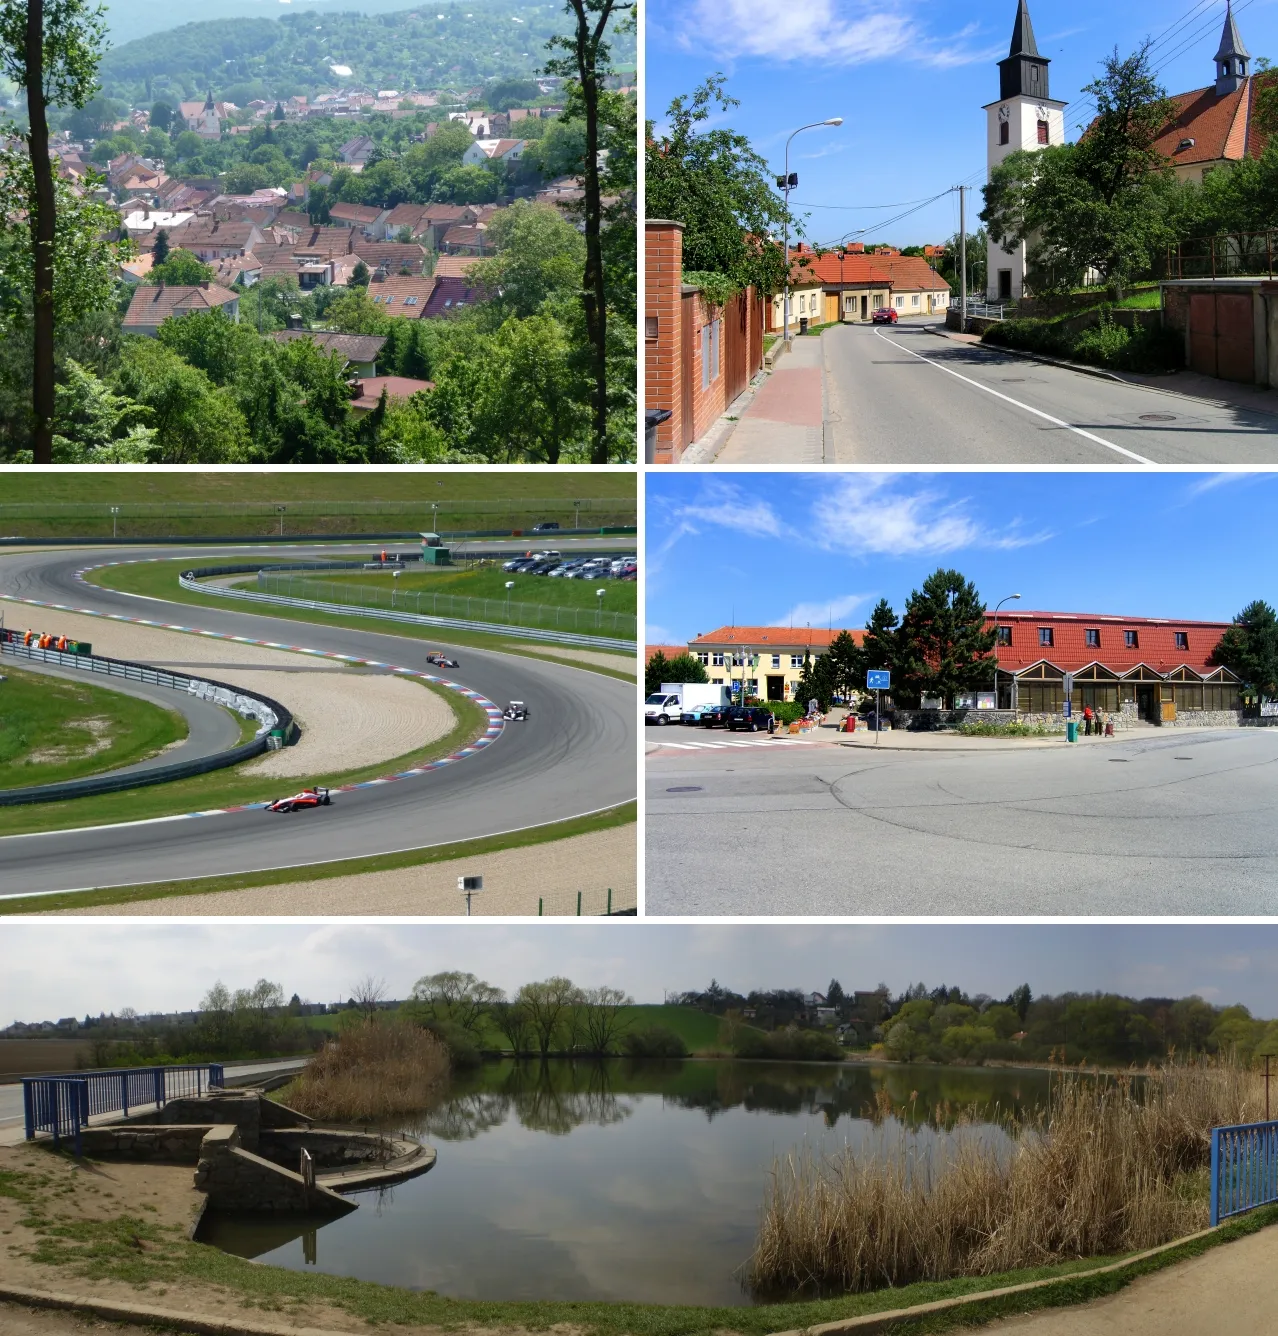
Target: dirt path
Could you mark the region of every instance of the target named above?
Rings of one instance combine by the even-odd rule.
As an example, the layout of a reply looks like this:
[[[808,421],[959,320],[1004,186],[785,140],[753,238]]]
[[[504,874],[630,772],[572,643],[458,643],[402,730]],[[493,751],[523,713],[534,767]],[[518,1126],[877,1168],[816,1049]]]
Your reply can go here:
[[[247,774],[297,779],[379,763],[427,746],[450,731],[456,716],[446,700],[419,683],[394,676],[348,669],[334,662],[310,656],[48,610],[20,608],[20,614],[39,613],[31,624],[89,642],[98,654],[193,672],[203,672],[227,684],[262,693],[286,705],[298,720],[302,739],[294,746],[264,756],[245,769]],[[13,626],[20,623],[16,613],[8,619]]]
[[[978,1329],[993,1336],[1133,1336],[1271,1336],[1278,1325],[1273,1303],[1263,1279],[1278,1266],[1278,1225],[1242,1239],[1217,1247],[1199,1257],[1139,1279],[1115,1295],[1088,1304],[995,1323]]]
[[[637,659],[632,655],[568,648],[563,649],[525,643],[506,645],[507,649],[513,652],[568,662],[586,663],[598,667],[604,667],[637,676]]]
[[[184,916],[224,915],[245,916],[278,915],[464,915],[465,901],[456,889],[458,876],[483,874],[485,890],[473,898],[473,915],[537,914],[539,897],[546,915],[576,914],[576,891],[583,891],[583,915],[605,912],[607,887],[613,889],[613,909],[632,908],[637,904],[637,828],[634,824],[554,842],[488,854],[473,860],[445,862],[405,869],[203,895],[196,895],[79,910],[59,911],[59,915]]]

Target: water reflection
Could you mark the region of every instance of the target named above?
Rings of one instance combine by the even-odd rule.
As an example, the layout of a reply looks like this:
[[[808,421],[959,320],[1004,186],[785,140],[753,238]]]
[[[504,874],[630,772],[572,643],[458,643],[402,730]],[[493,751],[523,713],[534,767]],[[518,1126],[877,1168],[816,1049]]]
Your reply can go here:
[[[905,1140],[922,1164],[932,1164],[960,1139],[975,1135],[998,1145],[1011,1145],[1001,1124],[1047,1099],[1049,1077],[1040,1072],[855,1065],[710,1062],[604,1062],[495,1063],[458,1076],[433,1107],[391,1128],[436,1144],[440,1158],[430,1174],[381,1191],[356,1195],[361,1209],[322,1227],[223,1218],[208,1222],[200,1237],[244,1256],[468,1298],[604,1299],[697,1304],[746,1304],[738,1271],[750,1253],[767,1175],[775,1157],[805,1147],[818,1154],[850,1146],[859,1153],[890,1153]]]

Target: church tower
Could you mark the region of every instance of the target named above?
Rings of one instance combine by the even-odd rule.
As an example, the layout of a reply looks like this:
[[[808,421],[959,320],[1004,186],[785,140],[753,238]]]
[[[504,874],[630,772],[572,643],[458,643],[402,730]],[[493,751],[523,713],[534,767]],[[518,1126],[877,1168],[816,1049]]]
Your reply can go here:
[[[1232,13],[1232,4],[1229,2],[1220,47],[1215,58],[1217,71],[1216,94],[1219,98],[1234,92],[1247,81],[1251,56],[1242,40]]]
[[[1035,150],[1065,143],[1064,111],[1067,104],[1050,99],[1049,59],[1041,55],[1037,47],[1027,0],[1019,1],[1009,54],[1000,64],[1000,100],[987,105],[987,159],[990,172],[1011,153],[1018,150]],[[1026,247],[1024,243],[1007,253],[991,238],[988,251],[987,299],[994,302],[1017,300],[1023,295],[1026,264]]]

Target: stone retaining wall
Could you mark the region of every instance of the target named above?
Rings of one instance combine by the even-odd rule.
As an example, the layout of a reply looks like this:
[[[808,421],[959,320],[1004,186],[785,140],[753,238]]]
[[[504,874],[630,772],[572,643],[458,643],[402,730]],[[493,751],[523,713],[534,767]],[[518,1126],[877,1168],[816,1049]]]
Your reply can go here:
[[[212,1128],[202,1139],[194,1183],[195,1187],[206,1194],[209,1207],[215,1210],[344,1214],[357,1208],[337,1194],[318,1185],[310,1186],[298,1174],[242,1148],[237,1127],[227,1125]]]
[[[126,1125],[141,1124],[194,1125],[231,1124],[239,1130],[241,1145],[252,1152],[258,1148],[261,1131],[265,1128],[308,1127],[312,1119],[274,1101],[266,1099],[256,1090],[239,1090],[213,1091],[202,1096],[171,1099],[163,1108],[138,1115],[126,1120]]]
[[[1189,728],[1194,727],[1220,728],[1225,727],[1239,727],[1243,724],[1241,711],[1178,711],[1176,720],[1169,723],[1163,723],[1165,727]]]
[[[896,709],[893,715],[894,726],[912,731],[928,731],[932,729],[953,728],[965,722],[995,725],[1001,727],[1014,723],[1031,728],[1042,728],[1063,734],[1066,730],[1066,718],[1060,714],[1034,713],[1019,713],[1007,710],[908,710]],[[1140,720],[1135,705],[1123,706],[1121,714],[1110,713],[1107,718],[1113,722],[1116,733],[1130,728]],[[1083,719],[1080,710],[1072,718],[1082,727]]]
[[[212,1127],[208,1122],[202,1125],[154,1125],[145,1127],[115,1126],[90,1127],[82,1130],[81,1137],[84,1154],[93,1158],[119,1158],[134,1161],[144,1160],[183,1164],[196,1164],[200,1157],[201,1142]]]
[[[309,1128],[263,1129],[258,1151],[278,1163],[286,1165],[298,1163],[300,1150],[309,1151],[317,1171],[340,1169],[363,1164],[385,1164],[397,1154],[396,1145],[392,1140],[373,1133]]]

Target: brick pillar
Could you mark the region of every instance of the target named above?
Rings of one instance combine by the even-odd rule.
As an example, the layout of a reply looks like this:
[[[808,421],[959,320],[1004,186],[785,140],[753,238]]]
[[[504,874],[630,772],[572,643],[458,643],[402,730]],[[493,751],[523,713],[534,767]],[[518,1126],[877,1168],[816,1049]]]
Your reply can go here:
[[[681,328],[682,242],[683,223],[650,219],[645,222],[646,281],[645,286],[645,325],[646,409],[669,409],[673,416],[658,429],[655,462],[673,463],[680,453],[683,436],[682,412],[681,350],[684,333]]]

